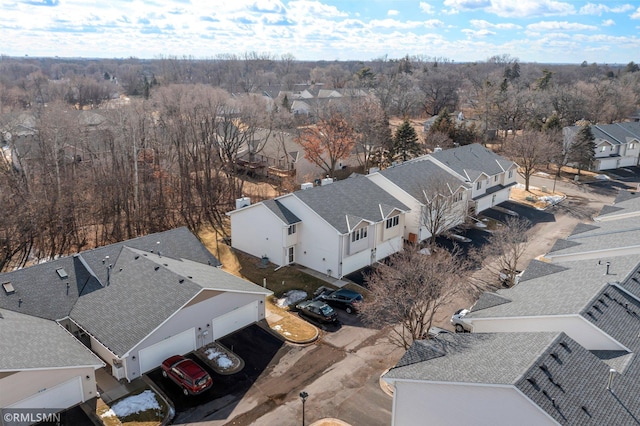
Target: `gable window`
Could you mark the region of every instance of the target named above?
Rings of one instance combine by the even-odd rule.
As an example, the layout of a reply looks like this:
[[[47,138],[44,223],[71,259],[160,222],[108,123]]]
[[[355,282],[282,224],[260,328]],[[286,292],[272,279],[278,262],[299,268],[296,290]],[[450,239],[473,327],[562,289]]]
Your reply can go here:
[[[481,189],[482,183],[483,182],[479,181],[476,184],[476,189],[479,190]]]
[[[498,175],[495,175],[494,178],[494,182],[497,182],[498,180]]]
[[[454,203],[462,201],[462,192],[458,192],[460,193],[454,194],[453,199],[453,201]]]
[[[635,149],[635,143],[631,143],[630,142],[629,147],[630,150]]]
[[[288,235],[291,235],[296,233],[296,226],[295,224],[288,226]]]
[[[351,235],[351,241],[354,242],[358,241],[367,237],[367,228],[365,227],[366,228],[361,228],[354,231]]]
[[[398,215],[387,219],[386,222],[385,228],[388,229],[399,225],[399,217]]]
[[[508,174],[508,178],[512,178],[513,176],[513,170],[510,170]]]
[[[606,150],[606,146],[602,146],[600,149],[601,152],[605,152]]]

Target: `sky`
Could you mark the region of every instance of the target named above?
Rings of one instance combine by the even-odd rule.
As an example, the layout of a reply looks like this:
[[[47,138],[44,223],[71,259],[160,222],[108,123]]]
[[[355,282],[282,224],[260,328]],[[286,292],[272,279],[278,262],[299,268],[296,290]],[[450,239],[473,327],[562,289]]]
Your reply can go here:
[[[14,56],[155,59],[166,56],[205,59],[225,54],[240,55],[251,52],[279,57],[292,55],[296,60],[369,60],[384,57],[391,59],[418,55],[424,58],[444,58],[456,62],[484,61],[495,55],[508,55],[523,62],[625,64],[633,61],[640,64],[640,1],[597,0],[593,2],[577,0],[198,0],[0,0],[0,54]]]

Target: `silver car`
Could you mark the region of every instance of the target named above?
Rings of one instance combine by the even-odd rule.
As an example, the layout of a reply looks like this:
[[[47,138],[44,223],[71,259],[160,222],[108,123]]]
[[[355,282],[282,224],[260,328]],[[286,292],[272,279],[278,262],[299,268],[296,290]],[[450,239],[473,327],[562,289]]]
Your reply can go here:
[[[460,309],[454,313],[451,318],[450,322],[454,327],[456,332],[462,333],[463,332],[471,332],[471,325],[464,321],[463,319],[470,311],[467,309]]]

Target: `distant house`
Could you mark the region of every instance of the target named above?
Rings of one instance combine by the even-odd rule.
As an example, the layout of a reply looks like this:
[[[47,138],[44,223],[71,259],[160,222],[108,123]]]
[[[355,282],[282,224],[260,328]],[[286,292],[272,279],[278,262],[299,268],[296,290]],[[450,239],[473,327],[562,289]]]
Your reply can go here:
[[[334,183],[330,178],[324,179],[321,186],[306,185],[304,189],[270,200],[242,207],[228,213],[231,219],[232,247],[258,257],[266,256],[273,264],[283,266],[295,263],[334,277],[340,277],[372,264],[402,249],[406,213],[410,210],[406,205],[363,176],[355,176]]]
[[[220,264],[186,227],[150,235],[60,258],[0,275],[0,313],[10,320],[0,319],[0,337],[23,329],[25,338],[7,337],[0,348],[0,389],[12,388],[17,378],[24,377],[33,379],[18,387],[25,392],[8,395],[2,391],[0,401],[11,399],[8,405],[33,406],[31,401],[39,400],[42,389],[57,389],[51,395],[74,391],[71,399],[56,399],[55,408],[66,408],[96,395],[94,374],[87,371],[104,365],[116,379],[132,380],[159,366],[164,359],[175,354],[185,354],[265,317],[265,298],[270,291],[218,269]],[[4,342],[15,342],[18,346],[9,348]],[[23,376],[11,375],[14,370]]]
[[[607,170],[638,165],[640,158],[640,122],[637,121],[621,123],[590,125],[593,134],[595,138],[595,159],[592,169],[596,171]],[[580,129],[580,126],[572,126],[563,128],[565,145],[570,146]]]

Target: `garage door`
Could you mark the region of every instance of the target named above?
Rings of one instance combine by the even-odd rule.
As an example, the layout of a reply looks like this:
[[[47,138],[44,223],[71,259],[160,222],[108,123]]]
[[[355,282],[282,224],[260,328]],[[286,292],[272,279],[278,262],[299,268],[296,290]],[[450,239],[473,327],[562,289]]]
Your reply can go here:
[[[75,378],[40,392],[17,403],[8,408],[53,408],[62,409],[70,407],[83,402],[83,397],[81,377],[77,375]]]
[[[258,319],[258,301],[256,301],[238,308],[230,312],[212,320],[213,339],[216,340],[221,338],[228,334],[240,329],[257,321]]]
[[[138,355],[140,364],[141,374],[158,367],[166,358],[177,354],[182,355],[195,350],[196,346],[195,327],[181,333],[166,339],[162,341],[140,350]]]

